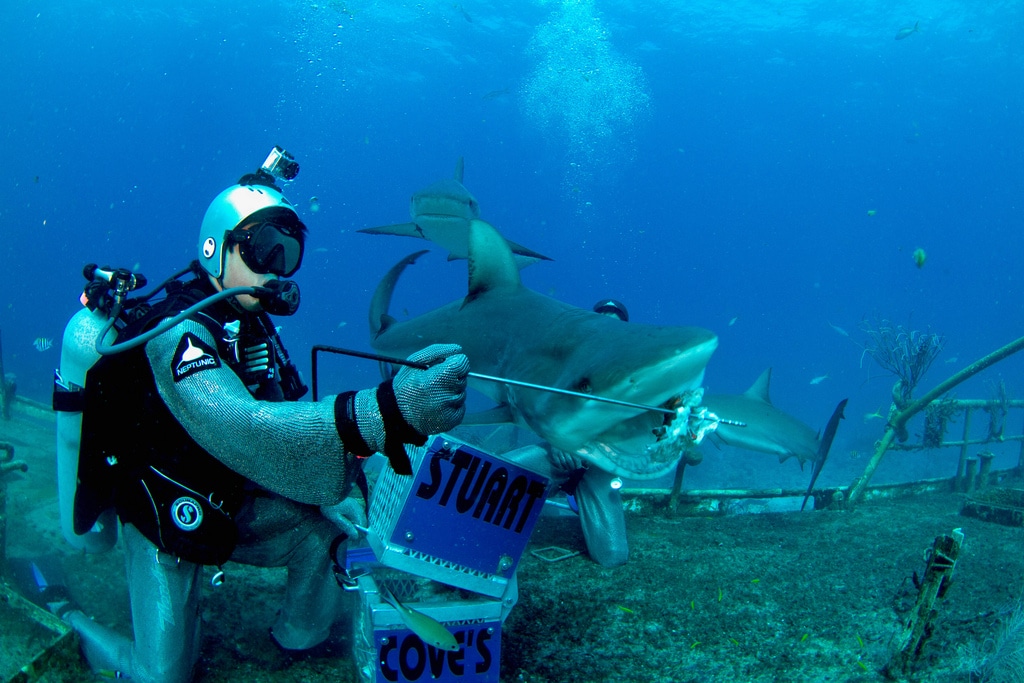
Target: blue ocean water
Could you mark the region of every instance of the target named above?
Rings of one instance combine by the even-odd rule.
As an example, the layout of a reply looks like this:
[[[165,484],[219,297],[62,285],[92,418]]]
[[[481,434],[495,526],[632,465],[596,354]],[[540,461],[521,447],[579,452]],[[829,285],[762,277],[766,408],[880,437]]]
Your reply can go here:
[[[1022,290],[1024,154],[1024,13],[1017,2],[700,2],[615,0],[410,2],[370,1],[209,3],[12,0],[0,16],[6,46],[0,53],[0,125],[5,171],[0,178],[0,261],[6,274],[0,316],[6,371],[17,375],[20,394],[47,401],[64,323],[77,309],[85,262],[136,267],[156,283],[194,258],[198,226],[211,197],[257,166],[276,143],[296,154],[303,171],[285,192],[300,205],[313,237],[301,273],[303,309],[282,323],[284,339],[308,375],[308,349],[316,343],[368,349],[367,308],[374,285],[391,264],[422,245],[411,240],[355,234],[359,228],[407,220],[410,193],[452,173],[457,157],[466,157],[465,184],[481,203],[482,215],[510,238],[556,259],[523,271],[528,286],[584,308],[603,296],[625,300],[635,321],[712,328],[722,340],[706,374],[709,391],[739,393],[772,365],[775,404],[817,428],[841,397],[852,398],[836,448],[865,454],[882,429],[861,417],[888,405],[892,378],[862,355],[862,321],[881,319],[946,336],[946,348],[921,386],[925,388],[1024,333]],[[403,278],[394,309],[413,315],[462,295],[466,269],[438,252]],[[1024,358],[1011,358],[957,389],[957,396],[987,398],[1001,379],[1013,397],[1024,396]],[[369,386],[379,380],[374,363],[337,359],[321,379],[334,390]],[[55,339],[53,348],[39,353],[32,344],[39,337]],[[918,269],[911,254],[920,247],[928,258]]]

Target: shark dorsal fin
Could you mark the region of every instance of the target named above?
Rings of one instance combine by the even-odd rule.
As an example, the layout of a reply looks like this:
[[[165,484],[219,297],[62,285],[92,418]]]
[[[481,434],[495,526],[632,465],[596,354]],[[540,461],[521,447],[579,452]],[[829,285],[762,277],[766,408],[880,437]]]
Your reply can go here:
[[[510,248],[505,240],[492,225],[480,220],[474,220],[470,223],[468,256],[469,266],[469,282],[466,303],[486,292],[504,288],[516,288],[521,286],[519,271]]]
[[[759,377],[750,388],[746,391],[744,395],[750,398],[759,400],[771,404],[769,392],[772,368],[768,367]]]
[[[464,173],[464,159],[461,155],[456,162],[454,175],[454,179],[459,183],[463,183]]]

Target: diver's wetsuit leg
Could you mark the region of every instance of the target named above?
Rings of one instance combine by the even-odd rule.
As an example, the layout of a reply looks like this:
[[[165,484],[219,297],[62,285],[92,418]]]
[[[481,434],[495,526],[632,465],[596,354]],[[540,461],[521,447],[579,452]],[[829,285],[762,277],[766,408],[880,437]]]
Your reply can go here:
[[[135,681],[146,683],[176,683],[189,681],[199,654],[200,636],[199,608],[201,565],[176,560],[173,556],[162,554],[158,560],[157,548],[132,525],[124,525],[122,529],[132,616],[134,641],[97,623],[79,611],[67,613],[66,620],[80,635],[85,656],[94,671],[122,672]]]
[[[333,562],[329,552],[331,543],[339,534],[337,527],[323,516],[318,507],[300,504],[276,495],[268,494],[253,498],[242,510],[237,518],[241,538],[230,560],[246,564],[265,567],[287,566],[287,581],[285,599],[271,632],[278,644],[285,649],[300,650],[311,648],[327,639],[332,625],[339,615],[344,594],[333,573]]]
[[[612,487],[611,483],[615,475],[591,465],[580,481],[575,493],[582,529],[589,554],[596,562],[606,567],[620,566],[628,561],[628,541],[620,491]]]

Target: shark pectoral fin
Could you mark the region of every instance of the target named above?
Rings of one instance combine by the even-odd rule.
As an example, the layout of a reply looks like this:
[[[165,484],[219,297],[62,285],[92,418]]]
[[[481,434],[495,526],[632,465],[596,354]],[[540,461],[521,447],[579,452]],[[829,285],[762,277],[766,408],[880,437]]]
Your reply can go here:
[[[424,236],[420,228],[415,223],[409,222],[410,223],[393,224],[373,227],[357,230],[357,232],[367,234],[376,234],[402,236],[412,237],[424,239]]]
[[[835,409],[826,426],[824,431],[824,435],[820,442],[818,452],[813,466],[811,479],[801,507],[802,511],[813,490],[814,485],[826,461],[837,430],[840,419],[845,419],[844,410],[849,399],[842,399]]]
[[[465,426],[510,423],[514,422],[510,407],[506,404],[503,404],[494,408],[485,411],[469,414],[465,416],[461,424]]]
[[[824,462],[828,455],[837,430],[840,419],[845,419],[844,410],[849,399],[843,399],[836,407],[825,428],[824,433],[820,441],[816,462]]]
[[[506,239],[514,255],[527,257],[531,259],[542,260],[554,260],[533,250]]]

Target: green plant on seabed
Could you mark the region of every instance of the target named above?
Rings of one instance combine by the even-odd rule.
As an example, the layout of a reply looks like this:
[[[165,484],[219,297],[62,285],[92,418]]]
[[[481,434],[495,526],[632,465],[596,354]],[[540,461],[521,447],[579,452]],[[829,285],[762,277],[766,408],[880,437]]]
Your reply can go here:
[[[958,646],[959,670],[968,675],[968,680],[972,683],[1024,683],[1024,597],[1014,607],[1006,610],[993,637],[987,639],[982,642]]]

